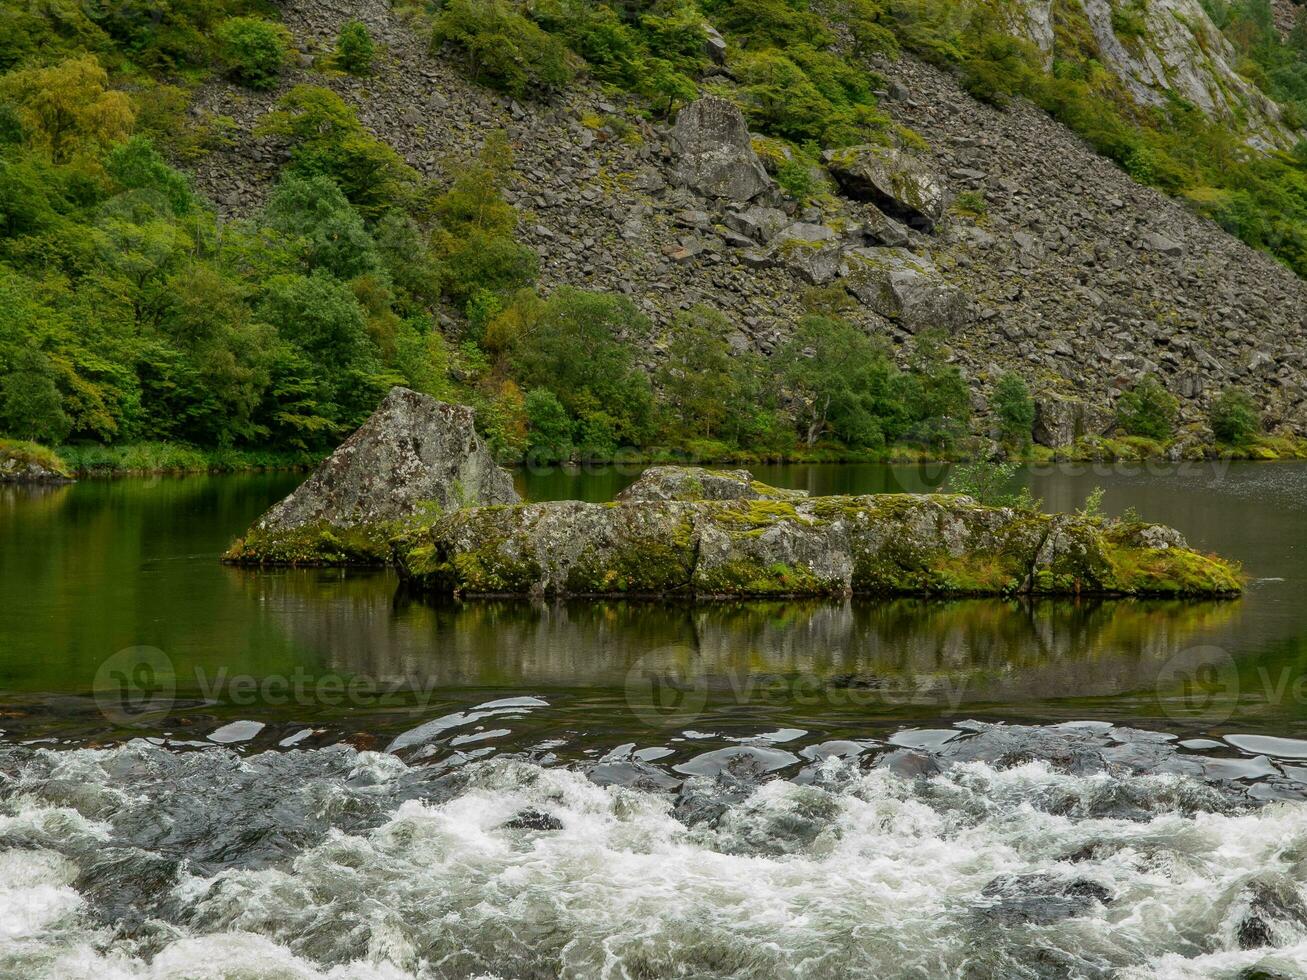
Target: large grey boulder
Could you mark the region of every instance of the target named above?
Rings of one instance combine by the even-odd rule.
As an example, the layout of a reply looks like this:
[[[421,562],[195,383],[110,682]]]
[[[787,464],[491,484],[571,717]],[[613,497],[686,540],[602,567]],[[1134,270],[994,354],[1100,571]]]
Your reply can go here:
[[[1036,443],[1051,448],[1062,448],[1072,445],[1076,440],[1085,436],[1100,435],[1110,427],[1111,419],[1107,413],[1080,400],[1050,393],[1035,396],[1035,417],[1033,427],[1033,438]]]
[[[904,150],[870,144],[828,151],[823,155],[827,168],[845,193],[857,199],[869,201],[885,214],[919,230],[930,231],[943,215],[946,202],[946,190],[944,184],[923,159]]]
[[[838,278],[843,266],[844,250],[838,241],[812,242],[804,239],[786,238],[782,233],[772,250],[772,255],[776,263],[789,269],[813,285],[824,285]]]
[[[741,111],[730,102],[714,97],[706,97],[684,107],[680,112],[670,134],[671,146],[676,160],[672,177],[674,183],[690,188],[706,196],[744,202],[770,191],[772,183],[751,145],[750,135]]]
[[[791,223],[791,219],[782,211],[776,208],[755,205],[741,211],[733,211],[726,214],[724,221],[727,227],[758,242],[767,243],[772,239],[784,228]]]
[[[616,498],[620,501],[760,500],[800,500],[808,496],[806,491],[772,487],[756,480],[748,470],[712,470],[699,467],[667,465],[647,468],[637,480]]]
[[[386,559],[385,541],[401,520],[432,511],[447,511],[474,505],[513,504],[520,502],[509,473],[496,464],[474,427],[471,408],[448,404],[409,389],[393,387],[372,415],[296,490],[269,509],[229,551],[225,559],[238,563],[302,564],[375,563]]]
[[[903,248],[857,248],[846,251],[844,258],[844,283],[848,291],[869,307],[882,315],[895,320],[905,329],[913,333],[936,327],[955,328],[961,325],[966,309],[965,297],[961,290],[944,280],[932,262]]]

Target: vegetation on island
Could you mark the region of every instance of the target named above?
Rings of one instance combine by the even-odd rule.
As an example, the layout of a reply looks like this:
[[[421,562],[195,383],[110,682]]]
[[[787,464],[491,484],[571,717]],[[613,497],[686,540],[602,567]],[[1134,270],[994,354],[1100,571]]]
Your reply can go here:
[[[723,459],[965,454],[972,412],[967,383],[927,334],[908,366],[841,318],[839,306],[814,289],[789,341],[769,358],[732,349],[733,324],[717,310],[695,306],[660,333],[626,296],[567,289],[536,291],[537,255],[514,236],[519,216],[502,194],[514,161],[506,138],[490,133],[480,153],[427,182],[366,128],[338,94],[311,84],[288,89],[263,129],[285,142],[288,158],[263,211],[244,221],[221,222],[184,173],[187,165],[223,141],[230,121],[188,111],[194,85],[217,73],[252,88],[273,87],[297,55],[272,6],[248,0],[187,0],[146,19],[127,9],[12,7],[0,22],[0,434],[56,446],[73,468],[180,468],[316,458],[362,420],[395,383],[470,405],[501,460],[608,459],[618,452]],[[665,0],[649,5],[452,0],[410,10],[475,78],[520,97],[544,98],[582,73],[641,98],[652,116],[665,116],[706,89],[741,103],[780,184],[797,196],[823,193],[817,162],[823,149],[860,142],[916,142],[878,109],[866,57],[909,48],[962,71],[973,93],[994,102],[1025,95],[1061,118],[1138,178],[1185,197],[1228,228],[1302,272],[1307,266],[1307,152],[1248,154],[1233,134],[1185,106],[1135,107],[1101,69],[1077,59],[1076,23],[1060,20],[1052,73],[976,9],[936,0],[849,0],[834,6],[759,0]],[[1283,42],[1268,25],[1265,0],[1208,0],[1261,85],[1296,113],[1307,107],[1307,25]],[[1029,451],[1033,402],[1020,377],[999,378],[989,410],[998,437],[1016,456]],[[1163,443],[1174,434],[1174,410],[1146,383],[1123,396],[1119,422],[1126,437]],[[1230,453],[1255,450],[1260,422],[1248,397],[1229,391],[1213,402],[1212,430]],[[364,75],[382,55],[363,23],[348,21],[322,67]],[[710,72],[706,23],[724,33],[731,80]],[[659,352],[655,374],[646,371],[650,348]]]

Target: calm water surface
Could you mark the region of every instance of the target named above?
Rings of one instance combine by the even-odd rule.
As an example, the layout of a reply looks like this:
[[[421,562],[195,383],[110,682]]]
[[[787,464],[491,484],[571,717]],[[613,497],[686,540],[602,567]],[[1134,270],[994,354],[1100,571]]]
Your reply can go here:
[[[227,543],[302,477],[284,474],[87,482],[51,489],[0,488],[0,977],[334,978],[541,977],[1307,977],[1307,465],[1232,465],[1047,469],[1024,476],[1049,510],[1073,510],[1099,485],[1109,514],[1129,509],[1182,529],[1194,546],[1242,560],[1251,582],[1245,598],[1222,602],[829,601],[736,604],[431,602],[407,596],[389,572],[230,569],[216,562]],[[759,479],[820,494],[934,489],[942,474],[936,467],[757,466]],[[529,499],[611,499],[637,472],[609,470],[535,473],[519,479]]]

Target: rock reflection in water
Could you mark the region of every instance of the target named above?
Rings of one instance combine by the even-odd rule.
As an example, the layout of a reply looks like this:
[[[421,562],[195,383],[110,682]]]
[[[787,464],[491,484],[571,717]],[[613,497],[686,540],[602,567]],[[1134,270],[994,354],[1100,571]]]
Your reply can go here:
[[[404,677],[431,688],[622,688],[634,670],[670,672],[739,695],[742,681],[764,677],[801,684],[790,689],[868,691],[889,702],[969,704],[1154,690],[1163,666],[1172,671],[1211,635],[1234,624],[1240,611],[1238,602],[1120,601],[916,600],[715,604],[488,601],[437,604],[407,598],[388,574],[365,575],[309,570],[247,572],[230,569],[232,583],[253,598],[290,641],[329,671],[383,679]]]

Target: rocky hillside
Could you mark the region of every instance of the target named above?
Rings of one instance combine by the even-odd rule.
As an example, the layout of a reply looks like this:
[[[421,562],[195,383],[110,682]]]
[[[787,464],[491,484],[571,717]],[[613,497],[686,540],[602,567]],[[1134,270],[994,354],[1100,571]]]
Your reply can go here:
[[[1119,387],[1152,372],[1182,399],[1183,415],[1197,419],[1206,398],[1229,384],[1243,385],[1264,405],[1270,426],[1306,433],[1307,284],[1267,256],[1247,247],[1174,200],[1136,183],[1046,114],[1019,100],[1001,111],[967,96],[951,74],[907,55],[874,65],[888,81],[881,104],[930,146],[922,157],[846,151],[827,160],[837,192],[804,209],[784,198],[760,166],[737,117],[685,110],[675,126],[654,126],[638,118],[619,97],[579,84],[548,106],[520,103],[467,82],[380,0],[343,7],[316,0],[291,0],[281,12],[301,52],[301,64],[270,92],[254,93],[217,81],[202,91],[194,110],[234,118],[238,131],[228,147],[199,164],[198,183],[228,215],[247,215],[261,204],[285,154],[281,146],[253,132],[283,90],[302,80],[330,86],[356,108],[363,122],[425,176],[438,177],[449,158],[471,154],[491,130],[506,130],[517,153],[516,185],[508,194],[522,214],[520,235],[540,252],[542,286],[572,285],[625,292],[659,325],[696,302],[719,307],[739,326],[732,345],[770,353],[783,338],[813,287],[842,286],[857,305],[848,315],[907,360],[921,330],[942,327],[949,350],[980,396],[1001,371],[1015,368],[1043,395],[1088,400],[1042,433],[1046,442],[1064,441],[1077,423],[1096,428]],[[1250,119],[1255,138],[1282,144],[1290,138],[1273,103],[1233,73],[1220,38],[1181,25],[1198,23],[1197,2],[1164,0],[1142,5],[1150,49],[1108,44],[1111,16],[1104,0],[1085,7],[1103,35],[1104,58],[1147,100],[1170,88],[1209,110]],[[312,67],[349,17],[362,18],[384,49],[372,78],[322,74]],[[1040,42],[1049,4],[1034,0],[1025,4],[1027,32]],[[882,186],[911,177],[919,195],[876,191],[877,169]]]

